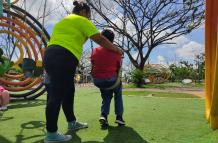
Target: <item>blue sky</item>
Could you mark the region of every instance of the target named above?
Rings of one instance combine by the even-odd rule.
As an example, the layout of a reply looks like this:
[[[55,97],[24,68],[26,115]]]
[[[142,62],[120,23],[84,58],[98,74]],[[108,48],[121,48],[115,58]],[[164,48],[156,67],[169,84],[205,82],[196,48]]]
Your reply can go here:
[[[180,38],[175,40],[178,43],[174,45],[163,45],[158,47],[153,50],[151,54],[149,59],[149,63],[156,64],[163,64],[165,65],[173,63],[180,60],[187,60],[191,62],[194,60],[194,56],[193,54],[199,50],[204,51],[204,30],[205,32],[204,26],[200,27],[201,28],[196,29],[189,34],[187,35],[181,36]],[[84,45],[84,49],[90,49],[91,45],[89,41]],[[47,27],[48,32],[51,33],[52,31],[53,25],[51,25]]]
[[[172,63],[181,60],[186,60],[192,62],[193,62],[194,58],[194,55],[198,54],[200,52],[204,52],[204,32],[205,30],[203,26],[191,32],[190,34],[182,36],[180,40],[177,41],[177,44],[173,45],[170,45],[160,46],[155,49],[154,50],[151,54],[149,60],[150,63],[159,64],[161,63],[162,64]]]
[[[175,60],[179,61],[180,60],[184,60],[193,61],[195,55],[199,53],[199,51],[204,51],[204,26],[201,26],[201,27],[193,31],[188,35],[182,36],[172,41],[178,43],[174,45],[170,45],[160,46],[154,49],[151,54],[149,60],[150,63],[159,64],[164,64],[171,63],[175,62]],[[52,9],[53,9],[59,5],[58,9],[56,9],[56,12],[54,12],[45,19],[46,23],[47,27],[46,25],[46,28],[50,34],[51,33],[54,23],[56,22],[63,17],[64,14],[63,9],[61,10],[60,2],[58,2],[62,0],[47,0],[49,7],[47,10],[48,11]],[[28,11],[36,17],[38,13],[38,9],[40,9],[40,12],[44,11],[43,10],[40,4],[44,1],[27,0],[27,7],[30,8]],[[66,0],[62,1],[64,2],[65,6],[69,8],[70,10],[72,7],[72,1]],[[85,49],[90,48],[90,44],[89,42],[84,45]],[[37,8],[38,5],[39,8]]]

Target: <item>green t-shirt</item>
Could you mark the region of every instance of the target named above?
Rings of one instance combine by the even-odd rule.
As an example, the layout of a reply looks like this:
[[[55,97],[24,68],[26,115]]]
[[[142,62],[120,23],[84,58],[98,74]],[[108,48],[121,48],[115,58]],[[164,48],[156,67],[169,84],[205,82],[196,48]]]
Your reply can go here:
[[[100,32],[98,30],[93,23],[86,18],[75,14],[70,14],[63,19],[54,26],[50,41],[48,45],[58,45],[63,47],[70,51],[79,61],[83,50],[83,45],[89,37],[90,37]]]

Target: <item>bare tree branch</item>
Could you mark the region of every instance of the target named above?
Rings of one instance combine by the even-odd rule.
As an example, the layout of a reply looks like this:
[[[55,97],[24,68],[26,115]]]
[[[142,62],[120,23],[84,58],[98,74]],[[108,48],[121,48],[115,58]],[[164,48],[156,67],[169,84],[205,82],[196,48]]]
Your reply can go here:
[[[96,14],[93,19],[96,25],[103,28],[107,27],[113,29],[116,33],[116,43],[119,47],[123,49],[134,66],[139,69],[143,69],[145,63],[148,59],[153,49],[160,45],[167,44],[173,44],[172,40],[182,35],[185,35],[189,33],[193,30],[197,28],[204,22],[205,8],[204,9],[205,1],[203,0],[112,0],[108,1],[92,0],[86,0],[92,8]]]

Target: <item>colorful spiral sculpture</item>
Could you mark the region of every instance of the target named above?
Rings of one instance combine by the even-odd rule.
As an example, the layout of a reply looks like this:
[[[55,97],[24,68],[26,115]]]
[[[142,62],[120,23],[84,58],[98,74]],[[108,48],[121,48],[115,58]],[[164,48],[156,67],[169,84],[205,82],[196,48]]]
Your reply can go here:
[[[145,64],[144,70],[146,78],[149,79],[150,82],[153,83],[162,83],[168,81],[169,77],[170,79],[171,73],[170,69],[163,65],[159,64],[147,64],[146,66]]]
[[[35,99],[41,95],[45,92],[45,88],[42,83],[43,79],[43,69],[42,64],[43,52],[45,48],[50,37],[48,33],[42,25],[30,14],[26,11],[14,5],[18,0],[11,1],[10,7],[4,3],[2,16],[0,18],[0,40],[1,56],[0,54],[2,60],[0,76],[0,85],[3,85],[6,89],[10,91],[11,97],[18,98]]]

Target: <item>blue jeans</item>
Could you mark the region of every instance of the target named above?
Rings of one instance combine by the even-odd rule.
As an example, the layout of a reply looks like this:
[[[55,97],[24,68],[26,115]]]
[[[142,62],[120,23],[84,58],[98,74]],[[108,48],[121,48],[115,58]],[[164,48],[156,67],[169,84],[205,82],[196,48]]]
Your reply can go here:
[[[101,115],[106,115],[106,117],[109,113],[110,109],[111,98],[112,99],[114,93],[115,112],[116,115],[118,116],[122,116],[123,112],[123,107],[122,90],[122,85],[121,81],[120,84],[114,89],[110,90],[106,90],[103,88],[107,88],[111,86],[116,82],[117,78],[118,77],[113,77],[109,79],[98,79],[94,78],[93,80],[94,80],[95,87],[96,86],[100,89],[102,100],[101,111]]]

